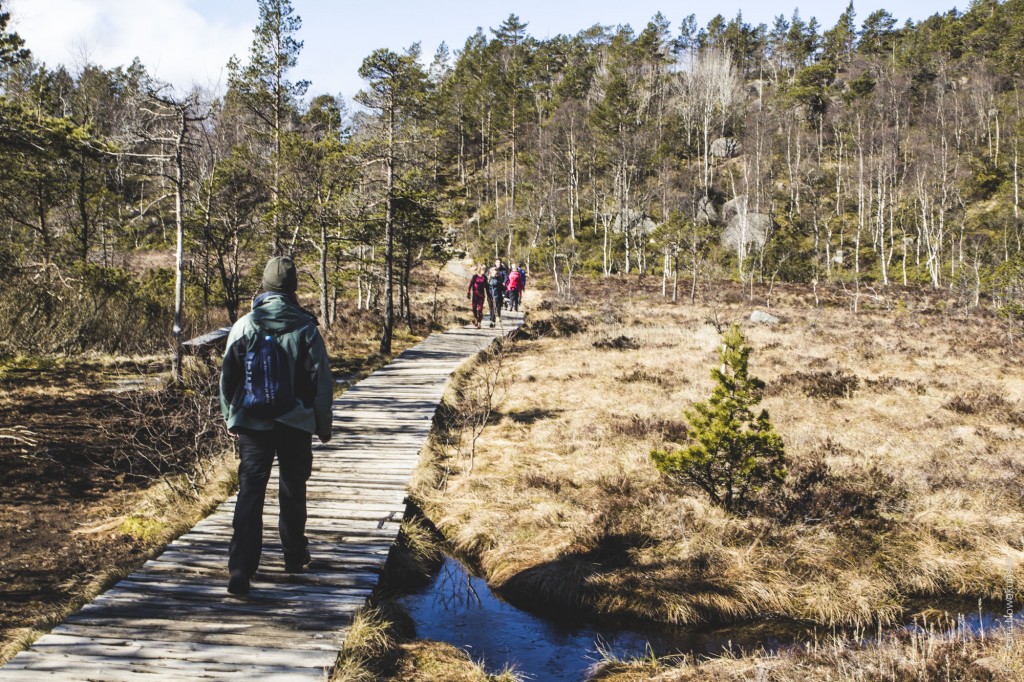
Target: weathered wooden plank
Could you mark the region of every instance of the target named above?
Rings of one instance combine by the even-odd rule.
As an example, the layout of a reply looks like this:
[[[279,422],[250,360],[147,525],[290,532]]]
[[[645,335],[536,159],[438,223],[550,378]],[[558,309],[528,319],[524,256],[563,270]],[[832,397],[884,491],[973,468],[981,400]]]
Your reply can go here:
[[[390,546],[390,539],[398,530],[385,528],[371,536],[359,537],[352,535],[338,536],[336,542],[327,544],[334,544],[338,549],[337,553],[324,549],[310,549],[315,558],[324,561],[344,561],[349,553],[355,551],[373,552]],[[227,541],[213,542],[179,540],[173,551],[188,556],[200,555],[219,558],[226,567]],[[270,563],[281,561],[282,556],[279,545],[264,548],[264,555]],[[178,555],[165,553],[156,559],[173,561]]]
[[[269,583],[262,583],[254,579],[254,584],[260,587],[244,597],[234,597],[223,591],[218,599],[199,599],[193,596],[151,594],[128,594],[109,591],[101,595],[77,612],[91,618],[109,616],[131,618],[136,615],[144,617],[161,617],[180,610],[185,601],[189,607],[182,615],[188,620],[205,617],[216,618],[242,618],[298,620],[309,629],[319,629],[315,620],[322,617],[331,618],[348,613],[349,606],[365,598],[368,590],[351,588],[333,595],[333,599],[325,599],[312,595],[290,595],[277,589]]]
[[[183,598],[222,603],[225,599],[223,585],[212,583],[208,580],[191,580],[183,576],[172,579],[146,580],[142,574],[137,577],[124,579],[108,590],[105,595],[115,597],[125,597],[153,595],[161,595],[177,599]],[[276,599],[284,601],[330,601],[333,597],[362,592],[367,588],[375,587],[379,575],[365,572],[347,574],[345,581],[329,586],[316,585],[300,580],[284,582],[275,579],[273,590],[261,590],[259,596],[264,599]],[[302,577],[299,573],[296,578]]]
[[[169,659],[155,660],[138,660],[66,654],[50,655],[29,651],[8,665],[14,670],[22,670],[40,675],[37,679],[82,679],[73,675],[84,673],[98,675],[100,680],[123,679],[142,679],[141,675],[147,675],[150,680],[166,671],[181,677],[187,676],[193,680],[219,679],[224,680],[263,679],[270,680],[309,680],[314,675],[323,680],[326,676],[325,666],[272,666],[251,662],[247,664],[219,664],[215,662],[195,662]]]
[[[251,624],[246,627],[234,626],[212,630],[207,627],[199,627],[191,629],[175,629],[166,627],[148,628],[126,623],[110,625],[64,623],[54,629],[53,634],[65,634],[87,637],[126,638],[139,638],[210,645],[239,646],[250,647],[255,642],[272,642],[278,646],[286,646],[290,649],[328,651],[337,653],[347,631],[344,627],[328,633],[320,632],[294,631]]]
[[[306,667],[322,667],[332,665],[334,652],[314,649],[278,648],[263,646],[220,645],[143,639],[136,637],[86,637],[61,634],[49,634],[34,643],[33,650],[38,653],[99,656],[116,658],[159,659],[183,660],[201,663],[208,662],[237,665],[258,661],[260,665]]]
[[[307,515],[307,519],[332,519],[356,521],[368,519],[377,519],[397,512],[399,522],[406,507],[404,500],[390,504],[373,504],[361,505],[357,503],[343,502],[331,502],[325,499],[315,506],[311,506]],[[276,521],[276,516],[264,515],[264,522],[271,521]],[[234,504],[225,508],[225,511],[234,511]]]
[[[205,630],[209,632],[261,632],[264,639],[254,639],[249,641],[276,641],[277,633],[290,631],[301,634],[307,638],[350,624],[352,616],[362,605],[368,595],[364,595],[362,600],[353,600],[347,604],[348,611],[341,610],[334,613],[313,611],[303,614],[260,613],[256,611],[242,612],[217,611],[206,609],[190,609],[187,620],[161,617],[161,611],[154,609],[136,608],[130,603],[104,605],[89,611],[83,610],[68,618],[68,624],[121,627],[129,625],[140,630],[154,630],[162,633],[172,629],[195,633]],[[179,603],[172,608],[181,608]]]
[[[327,520],[313,519],[307,522],[307,533],[311,538],[313,534],[322,535],[322,541],[344,542],[351,538],[367,538],[388,536],[394,532],[386,528],[382,529],[377,527],[377,517],[369,519],[343,519]],[[230,518],[226,521],[217,525],[210,524],[196,531],[195,535],[183,536],[173,544],[174,549],[200,540],[215,543],[227,542],[230,538]],[[277,516],[267,516],[264,525],[264,535],[268,541],[276,529]],[[394,518],[396,530],[401,518]]]
[[[389,545],[386,538],[363,538],[356,542],[353,537],[347,542],[344,537],[337,542],[309,545],[313,558],[319,562],[348,562],[359,556],[367,555],[380,551],[386,551]],[[186,545],[182,543],[174,549],[166,551],[151,562],[155,564],[162,561],[178,561],[202,559],[218,561],[221,567],[225,567],[226,557],[213,554],[204,543],[198,543]],[[265,547],[262,555],[272,562],[280,560],[282,556],[280,545],[271,544]]]
[[[382,547],[387,548],[392,538],[400,529],[397,524],[385,524],[379,528],[374,522],[372,530],[368,527],[361,532],[354,530],[325,532],[317,541],[323,544],[323,549],[311,548],[311,554],[323,561],[346,561],[354,551],[371,551]],[[228,530],[219,535],[197,533],[195,536],[178,540],[175,546],[154,560],[175,561],[178,557],[202,555],[220,558],[225,566],[227,560]],[[263,557],[271,563],[282,561],[282,551],[277,539],[273,534],[274,529],[265,526],[264,532],[265,542]]]
[[[316,446],[313,475],[307,487],[308,531],[313,559],[308,571],[294,575],[284,573],[280,546],[276,537],[277,498],[276,473],[272,473],[264,516],[265,548],[250,594],[241,598],[226,594],[226,560],[235,500],[228,500],[160,555],[104,593],[0,669],[0,680],[165,680],[322,680],[334,661],[355,613],[373,591],[405,513],[407,480],[416,467],[451,373],[464,361],[489,344],[502,331],[465,328],[430,337],[355,386],[334,402],[335,430],[331,443]]]
[[[186,351],[193,352],[198,352],[219,345],[222,351],[224,342],[225,343],[230,332],[230,327],[223,327],[218,329],[185,341],[182,344]]]

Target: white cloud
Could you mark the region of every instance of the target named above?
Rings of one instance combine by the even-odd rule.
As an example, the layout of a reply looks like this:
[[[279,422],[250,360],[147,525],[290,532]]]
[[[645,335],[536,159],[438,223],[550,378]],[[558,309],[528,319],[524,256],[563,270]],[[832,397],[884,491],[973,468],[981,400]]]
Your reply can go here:
[[[211,21],[190,6],[188,0],[11,0],[9,4],[12,17],[11,27],[21,35],[37,60],[45,62],[52,67],[63,64],[74,70],[89,62],[108,68],[130,64],[138,56],[152,76],[171,83],[180,89],[188,89],[192,84],[223,89],[226,78],[226,63],[233,54],[245,61],[252,36],[252,25],[244,22]]]

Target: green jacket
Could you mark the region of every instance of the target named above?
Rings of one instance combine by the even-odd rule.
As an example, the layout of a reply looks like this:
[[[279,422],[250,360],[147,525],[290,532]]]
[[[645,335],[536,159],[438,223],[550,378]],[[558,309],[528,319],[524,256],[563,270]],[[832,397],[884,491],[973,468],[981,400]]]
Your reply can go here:
[[[253,311],[240,319],[233,325],[227,341],[220,380],[220,398],[221,410],[229,430],[240,428],[267,432],[277,422],[317,435],[322,442],[330,440],[332,431],[333,381],[324,342],[317,328],[317,319],[299,307],[292,297],[282,294],[270,293],[261,295],[253,302]],[[256,333],[256,324],[268,333],[273,334],[292,360],[292,384],[295,390],[296,404],[294,408],[273,420],[248,416],[242,406],[245,378],[245,358]]]

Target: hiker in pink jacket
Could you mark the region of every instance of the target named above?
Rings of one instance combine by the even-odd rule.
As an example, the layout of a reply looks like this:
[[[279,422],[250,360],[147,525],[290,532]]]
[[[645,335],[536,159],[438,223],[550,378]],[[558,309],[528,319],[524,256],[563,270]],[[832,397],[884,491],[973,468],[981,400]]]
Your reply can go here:
[[[506,287],[511,311],[518,311],[522,291],[524,287],[523,276],[516,263],[512,263],[510,270]]]

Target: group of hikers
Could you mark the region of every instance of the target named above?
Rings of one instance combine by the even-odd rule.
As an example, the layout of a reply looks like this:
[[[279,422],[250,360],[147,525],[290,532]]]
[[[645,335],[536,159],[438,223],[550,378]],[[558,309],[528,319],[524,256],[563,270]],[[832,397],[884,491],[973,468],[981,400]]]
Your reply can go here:
[[[501,259],[497,258],[490,268],[480,264],[470,279],[467,294],[472,305],[473,323],[476,328],[480,328],[483,320],[483,307],[486,300],[489,308],[489,327],[494,328],[496,320],[500,321],[502,308],[515,311],[519,310],[526,281],[526,271],[513,261],[510,267],[506,267]]]
[[[296,296],[298,278],[295,263],[288,257],[273,257],[265,266],[260,294],[253,299],[252,311],[235,322],[228,337],[220,379],[220,402],[227,429],[237,443],[240,461],[238,471],[239,489],[233,519],[233,532],[228,551],[228,592],[239,597],[248,594],[260,562],[263,546],[263,510],[266,491],[275,457],[279,466],[279,528],[285,573],[303,573],[312,560],[306,535],[306,484],[312,470],[312,435],[326,444],[332,437],[333,381],[325,345],[315,316],[301,307]],[[489,270],[481,265],[471,279],[468,294],[472,301],[475,327],[481,327],[484,300],[490,304],[490,327],[500,318],[503,305],[518,311],[527,273],[514,262],[507,269],[499,258]]]

